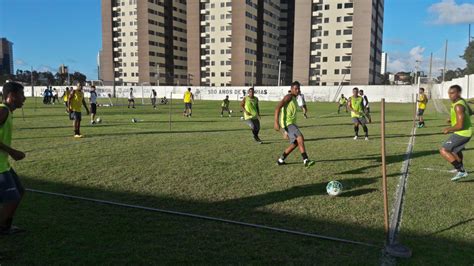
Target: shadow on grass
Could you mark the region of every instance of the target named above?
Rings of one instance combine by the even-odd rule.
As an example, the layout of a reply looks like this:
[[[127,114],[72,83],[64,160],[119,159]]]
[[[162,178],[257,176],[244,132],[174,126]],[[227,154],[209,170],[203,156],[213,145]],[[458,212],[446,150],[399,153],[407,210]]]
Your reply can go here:
[[[108,263],[112,262],[129,263],[152,262],[187,263],[286,262],[310,263],[316,261],[328,263],[377,264],[380,253],[380,248],[370,248],[317,239],[301,237],[203,220],[173,216],[138,210],[129,209],[33,193],[28,193],[17,215],[17,223],[28,230],[27,234],[3,239],[0,245],[3,261],[13,263],[62,263],[74,261],[78,263]],[[259,207],[302,197],[325,195],[325,184],[319,183],[235,199],[212,202],[162,196],[153,196],[129,192],[121,192],[43,181],[31,178],[23,178],[25,187],[138,205],[172,210],[285,228],[372,243],[383,246],[383,225],[376,228],[355,224],[315,217],[277,212]],[[463,253],[468,250],[474,250],[474,243],[431,236],[422,236],[408,231],[403,237],[413,242],[414,259],[432,263],[447,264],[466,262],[466,254],[472,257],[474,253]],[[335,200],[342,200],[346,197],[353,197],[375,192],[377,189],[360,189],[345,193]],[[358,186],[374,182],[375,178],[364,179],[358,178],[351,181]],[[459,252],[444,253],[446,245],[460,247]],[[418,244],[437,243],[441,245],[425,245],[420,249]]]
[[[457,227],[465,225],[469,223],[474,222],[474,218],[470,218],[470,219],[465,220],[452,225],[448,227],[426,235],[429,236],[430,236],[442,233],[450,230]]]

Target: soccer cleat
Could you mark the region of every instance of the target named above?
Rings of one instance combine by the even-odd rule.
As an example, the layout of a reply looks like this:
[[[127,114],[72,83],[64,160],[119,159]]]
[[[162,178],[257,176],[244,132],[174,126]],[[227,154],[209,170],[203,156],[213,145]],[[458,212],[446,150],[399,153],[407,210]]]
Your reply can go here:
[[[451,181],[457,181],[468,176],[468,173],[466,172],[458,172],[452,179],[451,177]]]
[[[365,141],[368,141],[370,139],[367,137],[365,137]]]
[[[19,233],[26,232],[26,230],[19,228],[16,226],[12,225],[7,229],[0,229],[0,235],[11,235]]]
[[[310,160],[308,159],[304,161],[304,165],[307,169],[308,168],[312,166],[315,165],[315,161],[314,160]]]
[[[277,163],[277,165],[281,166],[282,165],[286,165],[286,162],[284,160],[278,159],[276,163]]]
[[[258,144],[262,144],[263,143],[262,140],[257,137],[254,137],[254,139]]]
[[[354,138],[352,139],[357,140],[358,138],[358,136],[354,136]]]
[[[304,114],[305,119],[309,119],[308,118],[307,114]]]
[[[73,136],[75,137],[73,138],[83,138],[83,135],[77,134]]]

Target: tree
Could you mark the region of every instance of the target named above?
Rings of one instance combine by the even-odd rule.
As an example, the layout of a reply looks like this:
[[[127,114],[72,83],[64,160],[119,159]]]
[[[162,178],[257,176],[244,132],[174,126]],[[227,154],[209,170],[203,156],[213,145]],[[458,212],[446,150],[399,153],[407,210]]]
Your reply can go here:
[[[466,62],[467,63],[466,74],[474,74],[474,41],[471,41],[467,48],[466,48],[464,53],[463,56],[461,56]]]
[[[75,84],[80,83],[84,85],[87,79],[87,77],[83,74],[79,72],[75,71],[71,77],[73,84]]]

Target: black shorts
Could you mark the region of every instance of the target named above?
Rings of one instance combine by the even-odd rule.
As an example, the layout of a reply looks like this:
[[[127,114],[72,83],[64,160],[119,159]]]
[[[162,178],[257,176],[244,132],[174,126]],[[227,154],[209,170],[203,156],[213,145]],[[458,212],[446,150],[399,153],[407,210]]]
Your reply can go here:
[[[82,116],[81,112],[76,112],[74,111],[70,113],[70,118],[71,120],[80,121],[82,120]]]
[[[455,134],[453,134],[443,143],[442,147],[448,151],[450,152],[457,153],[458,153],[464,149],[466,144],[470,141],[471,138],[469,137],[465,137]]]
[[[90,106],[90,113],[95,115],[97,112],[97,104],[93,103],[91,103]]]
[[[128,102],[135,102],[134,99],[128,99]]]
[[[192,103],[185,103],[185,109],[192,109]]]
[[[1,173],[0,174],[0,203],[17,202],[21,197],[25,190],[20,181],[19,178],[13,169],[9,169],[11,170]]]
[[[425,109],[418,109],[417,117],[418,116],[423,116]]]

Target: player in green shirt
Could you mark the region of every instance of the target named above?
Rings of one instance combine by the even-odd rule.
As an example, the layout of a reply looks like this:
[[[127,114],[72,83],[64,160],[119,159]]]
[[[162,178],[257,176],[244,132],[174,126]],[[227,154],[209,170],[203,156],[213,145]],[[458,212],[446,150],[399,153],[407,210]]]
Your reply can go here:
[[[221,117],[223,117],[224,110],[228,112],[228,116],[231,117],[231,115],[232,111],[229,108],[230,104],[229,97],[228,94],[225,99],[223,101],[221,105]]]
[[[359,89],[354,87],[353,92],[353,96],[349,98],[348,105],[348,106],[351,111],[352,122],[354,123],[354,131],[355,133],[354,140],[358,139],[359,127],[361,124],[365,133],[365,140],[369,140],[368,137],[368,129],[366,125],[367,121],[365,116],[365,112],[363,103],[363,99],[359,94]]]
[[[258,98],[254,96],[254,88],[248,88],[248,95],[244,97],[241,103],[241,107],[244,115],[244,119],[252,131],[254,139],[257,143],[262,144],[262,142],[258,135],[260,130],[260,115],[259,102]]]
[[[23,86],[15,82],[8,82],[3,87],[3,101],[0,105],[0,235],[9,235],[24,231],[12,225],[13,218],[16,211],[24,194],[25,190],[21,183],[19,178],[15,172],[11,167],[8,158],[10,157],[17,161],[25,158],[25,153],[11,147],[13,124],[13,111],[22,107],[25,100]]]
[[[341,94],[341,96],[338,103],[338,111],[337,111],[339,115],[341,107],[345,107],[346,114],[348,111],[347,102],[347,98],[343,95],[345,94]]]
[[[441,156],[447,161],[452,164],[457,171],[457,173],[451,180],[452,182],[468,176],[468,172],[464,169],[463,160],[463,155],[462,150],[464,150],[466,144],[470,141],[472,134],[472,126],[470,118],[472,112],[466,101],[461,96],[462,88],[458,85],[454,85],[449,88],[448,93],[449,97],[452,102],[450,112],[450,120],[451,126],[444,129],[443,132],[445,134],[452,133],[443,145],[440,151]]]
[[[298,147],[301,153],[305,167],[309,167],[314,165],[316,161],[309,160],[308,156],[306,152],[304,141],[304,137],[296,124],[296,113],[298,109],[297,97],[301,93],[300,86],[299,82],[296,81],[291,84],[291,91],[280,101],[275,110],[274,117],[274,128],[277,132],[282,128],[286,131],[290,144],[277,161],[277,165],[284,165],[286,157],[296,148]]]

